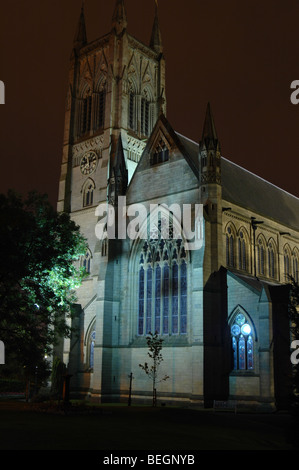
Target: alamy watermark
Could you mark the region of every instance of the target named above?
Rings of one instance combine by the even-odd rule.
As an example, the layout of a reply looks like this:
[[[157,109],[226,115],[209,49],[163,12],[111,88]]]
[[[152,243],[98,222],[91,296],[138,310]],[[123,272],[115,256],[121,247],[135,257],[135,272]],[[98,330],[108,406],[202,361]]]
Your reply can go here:
[[[5,86],[4,82],[0,80],[0,104],[5,104]]]
[[[295,80],[293,81],[292,82],[290,88],[295,90],[291,93],[290,99],[292,104],[297,105],[299,102],[299,80]]]
[[[0,365],[4,365],[5,363],[5,346],[3,342],[3,341],[0,340]]]
[[[95,214],[99,219],[96,225],[95,232],[98,239],[101,240],[107,237],[109,239],[124,239],[129,238],[130,240],[143,239],[182,239],[185,250],[197,250],[201,248],[203,244],[204,235],[203,204],[197,204],[193,205],[189,204],[172,204],[169,206],[166,204],[150,204],[148,208],[144,205],[139,203],[127,206],[125,196],[118,196],[117,212],[114,206],[108,203],[102,203],[96,209]]]
[[[295,349],[295,351],[293,351],[290,358],[293,365],[297,365],[299,362],[299,340],[294,340],[293,342],[292,340],[291,347],[293,349]]]

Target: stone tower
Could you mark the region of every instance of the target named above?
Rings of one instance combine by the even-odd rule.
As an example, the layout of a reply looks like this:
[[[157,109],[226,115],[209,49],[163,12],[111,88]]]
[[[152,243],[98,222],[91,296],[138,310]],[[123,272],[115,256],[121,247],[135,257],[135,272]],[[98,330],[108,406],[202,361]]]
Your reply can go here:
[[[101,388],[101,363],[104,311],[106,285],[110,277],[108,266],[112,255],[107,238],[100,240],[96,237],[95,228],[97,221],[95,210],[100,203],[117,203],[117,196],[125,193],[147,141],[160,113],[166,114],[165,83],[165,64],[158,18],[158,11],[156,6],[152,31],[148,45],[141,43],[127,32],[127,18],[124,0],[116,0],[112,19],[110,32],[89,43],[87,37],[84,7],[82,6],[70,60],[69,79],[65,109],[65,123],[60,183],[57,210],[70,213],[72,218],[79,226],[88,243],[89,251],[81,262],[90,274],[78,291],[78,316],[74,323],[80,331],[80,338],[64,342],[62,357],[76,377],[78,388],[93,387],[98,390]],[[87,365],[94,362],[96,371],[91,380]],[[96,336],[96,341],[89,339]]]

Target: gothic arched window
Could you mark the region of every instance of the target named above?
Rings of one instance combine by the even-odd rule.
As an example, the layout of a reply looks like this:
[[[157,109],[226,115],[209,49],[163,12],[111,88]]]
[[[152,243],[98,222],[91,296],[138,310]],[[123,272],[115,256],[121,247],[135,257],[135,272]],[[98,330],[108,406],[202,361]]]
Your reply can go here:
[[[138,129],[137,128],[137,120],[136,116],[137,102],[136,90],[136,86],[133,80],[130,80],[129,84],[128,99],[128,125],[129,129],[130,129],[136,133],[137,133]]]
[[[84,186],[83,191],[83,207],[85,207],[92,206],[94,202],[94,195],[95,185],[93,181],[88,179]]]
[[[148,93],[145,89],[143,95],[141,98],[141,107],[140,112],[141,120],[140,118],[141,127],[140,132],[141,130],[141,135],[148,136],[151,130],[150,122],[151,118],[151,114],[150,101],[148,97]]]
[[[151,155],[151,165],[153,165],[165,162],[169,160],[169,149],[168,147],[162,138],[158,141],[158,142],[156,146]]]
[[[100,129],[104,127],[105,110],[106,92],[105,88],[103,86],[99,91],[95,93],[94,98],[94,130]]]
[[[253,332],[253,328],[248,319],[244,313],[238,309],[232,320],[231,325],[232,351],[233,349],[233,366],[234,370],[253,370],[254,366],[254,353]]]
[[[296,248],[293,252],[293,277],[296,283],[298,283],[299,278],[298,271],[298,262],[299,256],[298,251]]]
[[[81,258],[81,266],[84,267],[86,272],[89,273],[91,272],[91,254],[89,250],[88,250],[85,255],[85,256]]]
[[[265,275],[266,269],[265,263],[266,265],[265,255],[266,251],[265,250],[265,244],[262,238],[261,237],[258,239],[257,246],[257,261],[258,273],[261,275]]]
[[[232,267],[236,266],[235,265],[234,243],[234,234],[232,228],[229,226],[226,231],[226,262],[227,266]]]
[[[87,345],[87,360],[89,369],[91,369],[91,371],[94,367],[94,349],[95,345],[96,333],[93,326],[93,328],[90,334],[89,335]]]
[[[238,238],[238,255],[239,269],[242,270],[247,270],[247,255],[246,246],[245,235],[243,231],[241,230],[240,230]]]
[[[274,278],[276,277],[276,273],[275,258],[276,258],[275,253],[276,251],[274,245],[272,241],[270,241],[268,245],[268,261],[269,277]]]
[[[91,91],[88,87],[83,94],[81,101],[80,100],[79,119],[78,132],[79,136],[83,136],[91,130],[92,112],[92,95]]]
[[[155,332],[166,335],[170,334],[175,335],[182,335],[187,333],[187,256],[181,239],[164,239],[160,236],[153,239],[149,238],[143,245],[139,260],[138,291],[138,335],[142,336],[151,332]]]
[[[291,255],[290,250],[288,246],[287,245],[284,249],[284,272],[285,282],[289,282],[290,281],[291,271]]]

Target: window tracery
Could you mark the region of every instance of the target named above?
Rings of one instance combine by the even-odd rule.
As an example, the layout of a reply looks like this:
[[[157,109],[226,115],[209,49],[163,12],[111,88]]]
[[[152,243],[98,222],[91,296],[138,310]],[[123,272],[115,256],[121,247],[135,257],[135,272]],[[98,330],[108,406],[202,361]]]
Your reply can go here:
[[[233,360],[233,369],[237,371],[238,370],[254,370],[254,344],[253,327],[247,316],[244,311],[238,308],[236,312],[233,316],[231,323],[231,336],[232,340]]]
[[[158,228],[154,229],[148,238],[143,244],[139,259],[138,290],[138,335],[142,336],[154,331],[163,335],[183,335],[187,333],[187,269],[188,265],[186,252],[181,238],[175,239],[170,236],[173,232],[173,228],[170,223],[168,234],[168,238],[162,238],[164,217],[159,220]]]

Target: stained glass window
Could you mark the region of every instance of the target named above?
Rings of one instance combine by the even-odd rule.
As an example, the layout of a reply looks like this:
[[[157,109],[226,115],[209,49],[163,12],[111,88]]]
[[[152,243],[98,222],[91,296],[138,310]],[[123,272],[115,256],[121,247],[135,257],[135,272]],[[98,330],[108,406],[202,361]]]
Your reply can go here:
[[[178,267],[176,263],[174,263],[172,267],[172,333],[177,335],[178,331]]]
[[[139,335],[143,335],[144,331],[144,268],[141,266],[139,273],[139,308],[138,329],[138,333]]]
[[[151,233],[149,239],[145,242],[139,259],[138,320],[138,335],[144,335],[150,332],[156,332],[159,334],[187,334],[187,255],[181,240],[173,239],[160,239],[161,232],[166,228],[162,220],[161,222],[155,232]],[[169,237],[169,232],[173,233],[172,230],[165,231]]]
[[[233,363],[234,370],[252,370],[254,366],[253,339],[252,328],[250,324],[243,313],[238,313],[235,317],[231,327],[232,342],[233,358]]]
[[[187,332],[187,266],[185,262],[183,261],[181,265],[181,333],[184,334]]]
[[[147,273],[147,296],[146,315],[146,333],[147,333],[151,332],[152,328],[151,327],[151,323],[152,303],[152,268],[148,266]]]
[[[89,353],[89,366],[92,370],[94,366],[94,355],[95,337],[95,331],[92,331],[91,335],[90,336]]]
[[[159,333],[160,335],[161,327],[160,323],[161,315],[161,269],[159,265],[156,268],[156,278],[155,283],[156,287],[155,292],[155,332]]]
[[[166,265],[163,270],[163,334],[167,334],[168,332],[168,326],[169,306],[169,267],[170,266]]]

